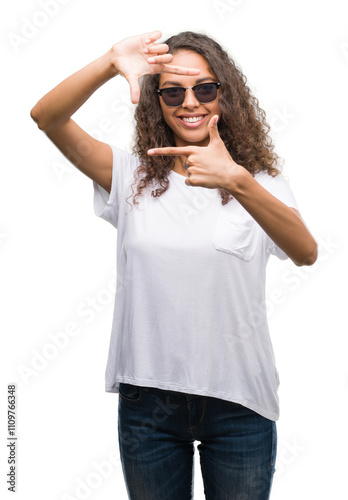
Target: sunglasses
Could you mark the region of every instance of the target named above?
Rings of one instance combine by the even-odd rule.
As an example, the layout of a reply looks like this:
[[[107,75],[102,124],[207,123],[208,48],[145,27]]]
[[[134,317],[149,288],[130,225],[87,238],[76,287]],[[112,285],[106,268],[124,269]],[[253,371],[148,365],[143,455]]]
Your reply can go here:
[[[166,106],[171,107],[176,107],[181,106],[185,99],[185,93],[187,89],[192,89],[194,93],[195,97],[199,102],[205,104],[213,101],[217,98],[218,89],[222,84],[219,82],[210,82],[196,85],[192,87],[171,87],[160,89],[155,89],[162,98]]]

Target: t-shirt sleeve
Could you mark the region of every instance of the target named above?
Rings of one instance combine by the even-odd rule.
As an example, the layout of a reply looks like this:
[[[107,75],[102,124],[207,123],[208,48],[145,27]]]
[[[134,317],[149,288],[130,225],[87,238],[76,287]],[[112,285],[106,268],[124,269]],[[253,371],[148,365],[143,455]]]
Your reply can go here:
[[[298,209],[297,203],[294,195],[286,179],[280,174],[276,176],[271,178],[270,182],[264,186],[271,194],[288,206]],[[275,243],[265,232],[266,250],[267,252],[273,255],[276,255],[279,259],[284,260],[288,258],[287,254],[275,244]]]
[[[93,180],[94,196],[94,214],[111,223],[116,229],[118,226],[119,207],[123,196],[125,197],[125,191],[133,175],[133,173],[139,163],[137,158],[125,151],[121,150],[114,146],[110,145],[113,154],[112,177],[111,189],[110,194],[107,191],[94,181]]]

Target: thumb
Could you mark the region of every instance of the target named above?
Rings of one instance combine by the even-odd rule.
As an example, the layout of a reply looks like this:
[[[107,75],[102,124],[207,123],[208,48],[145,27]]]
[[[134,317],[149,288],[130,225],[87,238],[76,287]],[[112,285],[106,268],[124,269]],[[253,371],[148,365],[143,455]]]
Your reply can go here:
[[[217,125],[219,118],[219,116],[218,115],[214,115],[211,119],[208,125],[208,129],[210,138],[210,141],[217,140],[215,139],[220,139],[220,135],[219,134]]]
[[[130,86],[131,100],[132,104],[137,104],[140,98],[140,89],[138,79],[140,78],[136,75],[127,75],[126,78]]]

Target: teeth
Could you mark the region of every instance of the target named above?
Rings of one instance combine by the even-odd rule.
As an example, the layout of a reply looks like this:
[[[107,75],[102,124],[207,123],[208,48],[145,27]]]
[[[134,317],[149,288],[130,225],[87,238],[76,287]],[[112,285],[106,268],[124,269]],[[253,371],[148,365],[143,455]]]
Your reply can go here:
[[[190,122],[193,123],[199,121],[204,117],[202,116],[197,116],[195,117],[183,117],[182,120],[186,122]]]

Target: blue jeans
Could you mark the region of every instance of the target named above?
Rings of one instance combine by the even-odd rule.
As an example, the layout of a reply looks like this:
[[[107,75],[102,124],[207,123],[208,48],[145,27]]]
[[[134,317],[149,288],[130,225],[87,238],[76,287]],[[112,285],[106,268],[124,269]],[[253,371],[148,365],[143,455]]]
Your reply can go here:
[[[128,384],[120,383],[118,414],[118,427],[120,456],[129,500],[189,500],[193,499],[194,453],[194,440],[200,441],[198,447],[206,500],[265,500],[269,499],[275,466],[277,443],[276,423],[239,404],[215,398]]]

